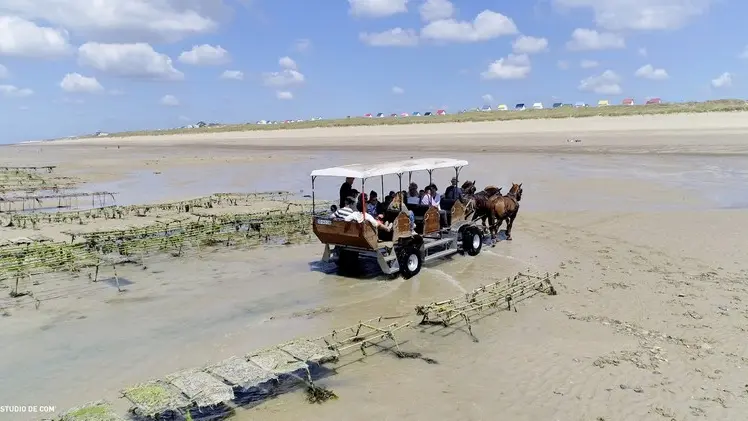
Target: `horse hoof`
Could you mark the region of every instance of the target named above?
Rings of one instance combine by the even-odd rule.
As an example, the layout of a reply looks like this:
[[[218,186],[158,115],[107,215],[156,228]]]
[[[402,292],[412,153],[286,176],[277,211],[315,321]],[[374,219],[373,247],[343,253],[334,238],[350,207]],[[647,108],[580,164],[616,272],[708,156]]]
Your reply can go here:
[[[507,237],[506,240],[508,241],[512,241],[512,238],[511,237]]]

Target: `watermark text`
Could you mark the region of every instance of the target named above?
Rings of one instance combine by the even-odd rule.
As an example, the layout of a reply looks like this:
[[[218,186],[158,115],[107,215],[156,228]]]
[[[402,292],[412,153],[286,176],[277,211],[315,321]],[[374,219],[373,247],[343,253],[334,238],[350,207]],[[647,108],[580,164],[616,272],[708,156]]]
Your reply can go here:
[[[0,405],[0,413],[52,413],[56,411],[56,407],[51,405]]]

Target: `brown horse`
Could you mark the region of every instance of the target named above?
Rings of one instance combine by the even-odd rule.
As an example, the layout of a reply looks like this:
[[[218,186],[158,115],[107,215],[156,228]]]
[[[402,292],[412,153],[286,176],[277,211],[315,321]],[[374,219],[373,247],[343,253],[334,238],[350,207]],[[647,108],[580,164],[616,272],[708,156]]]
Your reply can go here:
[[[491,198],[501,194],[501,188],[493,186],[487,186],[482,192],[476,192],[476,180],[468,181],[464,182],[461,188],[463,194],[460,199],[466,208],[465,216],[468,217],[472,215],[472,222],[481,217],[485,227],[485,220],[490,217],[492,208],[491,202]]]
[[[518,213],[520,206],[519,202],[521,201],[523,191],[522,187],[522,183],[512,183],[512,186],[510,190],[506,195],[497,197],[492,201],[493,207],[492,217],[496,218],[496,225],[491,227],[492,237],[493,239],[493,232],[498,230],[504,221],[507,220],[506,239],[510,241],[512,240],[511,233],[513,223]]]

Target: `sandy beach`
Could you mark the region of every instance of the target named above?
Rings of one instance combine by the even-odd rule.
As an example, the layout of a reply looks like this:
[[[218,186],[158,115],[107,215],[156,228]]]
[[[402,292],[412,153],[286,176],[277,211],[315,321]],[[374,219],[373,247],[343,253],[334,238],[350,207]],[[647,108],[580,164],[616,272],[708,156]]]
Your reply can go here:
[[[409,327],[403,347],[437,360],[437,365],[379,354],[340,369],[337,374],[319,381],[336,392],[340,399],[310,406],[301,392],[286,394],[250,409],[239,409],[238,420],[497,420],[593,420],[598,421],[743,420],[748,412],[748,266],[745,262],[748,239],[748,121],[744,113],[448,124],[70,140],[0,147],[0,166],[56,165],[55,174],[80,178],[82,191],[114,191],[117,205],[129,205],[188,199],[217,192],[290,191],[301,197],[310,194],[309,171],[329,166],[428,156],[447,156],[470,161],[460,179],[477,180],[477,185],[523,183],[524,194],[512,241],[500,241],[476,257],[458,256],[430,266],[413,279],[347,279],[318,264],[323,247],[318,243],[248,248],[210,249],[187,257],[149,256],[142,265],[122,266],[117,276],[127,281],[125,294],[108,282],[90,283],[84,275],[44,277],[33,287],[49,298],[36,309],[32,300],[7,298],[8,285],[0,287],[0,332],[6,344],[0,352],[0,405],[54,405],[60,410],[104,397],[124,412],[128,407],[117,391],[126,386],[300,336],[322,335],[337,327],[378,316],[413,315],[413,306],[451,297],[522,271],[559,272],[556,296],[537,295],[509,311],[484,318],[472,326],[479,343],[459,329],[446,336]],[[40,228],[0,228],[0,240],[42,234],[62,241],[69,224],[47,224]],[[317,198],[334,199],[341,179],[317,180]],[[443,191],[454,172],[434,171],[434,180]],[[32,420],[39,416],[0,413],[0,420]],[[398,190],[396,177],[386,177],[384,190]],[[428,174],[413,174],[414,180],[424,186]],[[382,190],[378,179],[366,188]]]

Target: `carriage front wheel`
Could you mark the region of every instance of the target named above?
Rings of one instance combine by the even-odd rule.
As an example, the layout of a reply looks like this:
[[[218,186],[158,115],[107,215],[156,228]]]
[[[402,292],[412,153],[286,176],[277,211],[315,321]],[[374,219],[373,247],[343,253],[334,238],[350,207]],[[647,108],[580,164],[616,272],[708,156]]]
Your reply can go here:
[[[398,254],[398,261],[400,274],[404,279],[408,279],[416,275],[420,272],[423,262],[423,257],[419,247],[412,245],[404,247]]]
[[[482,248],[483,242],[483,233],[478,227],[470,226],[465,229],[462,234],[462,247],[464,252],[471,256],[475,256],[479,254]]]

